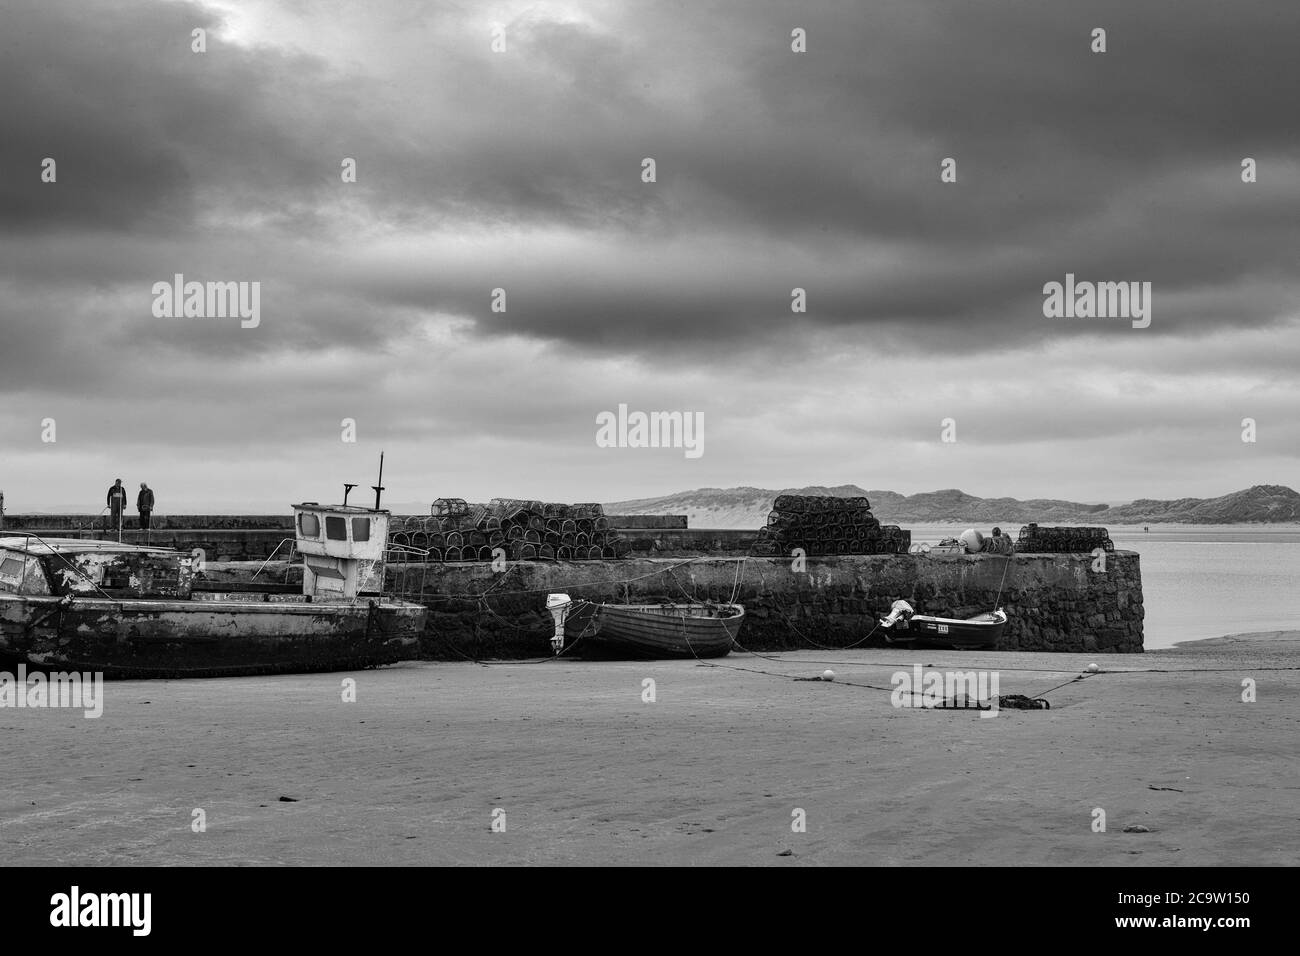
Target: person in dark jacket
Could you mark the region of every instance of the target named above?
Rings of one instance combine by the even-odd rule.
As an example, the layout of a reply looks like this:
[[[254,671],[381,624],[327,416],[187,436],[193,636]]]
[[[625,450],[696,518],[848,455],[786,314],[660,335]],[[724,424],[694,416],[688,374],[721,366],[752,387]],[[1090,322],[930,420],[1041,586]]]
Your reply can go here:
[[[122,479],[118,478],[108,491],[107,495],[108,519],[108,526],[110,530],[120,528],[122,515],[127,501],[127,493],[122,484]]]
[[[137,498],[137,509],[139,513],[140,529],[146,531],[150,530],[150,523],[151,513],[154,507],[154,492],[148,488],[147,484],[142,482]]]

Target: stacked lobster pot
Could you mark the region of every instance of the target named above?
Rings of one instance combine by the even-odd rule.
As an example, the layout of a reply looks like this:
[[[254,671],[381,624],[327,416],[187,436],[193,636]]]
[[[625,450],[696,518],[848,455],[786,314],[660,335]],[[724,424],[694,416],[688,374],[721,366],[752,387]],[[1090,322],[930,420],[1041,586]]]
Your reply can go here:
[[[560,504],[535,500],[496,498],[485,504],[468,503],[462,499],[441,498],[433,502],[430,516],[395,517],[390,524],[390,547],[398,551],[409,548],[412,556],[425,556],[428,561],[491,561],[502,555],[511,560],[590,560],[622,558],[629,551],[626,542],[610,530],[608,520],[600,503]]]
[[[1099,548],[1109,552],[1114,551],[1114,546],[1106,528],[1092,526],[1076,527],[1041,527],[1034,522],[1021,528],[1016,547],[1017,552],[1044,553],[1090,553]]]
[[[766,523],[760,530],[755,554],[785,555],[800,547],[809,556],[905,553],[910,549],[911,533],[893,525],[883,525],[872,515],[868,499],[862,496],[852,497],[788,495],[776,497]]]

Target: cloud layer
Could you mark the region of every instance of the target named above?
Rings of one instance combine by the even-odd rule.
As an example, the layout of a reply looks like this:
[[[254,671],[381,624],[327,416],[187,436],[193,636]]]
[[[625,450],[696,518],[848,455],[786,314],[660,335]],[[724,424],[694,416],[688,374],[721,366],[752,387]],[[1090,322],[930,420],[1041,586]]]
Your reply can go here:
[[[580,500],[631,498],[703,485],[848,483],[910,491],[959,486],[980,494],[1108,499],[1214,494],[1260,482],[1296,483],[1300,443],[1295,249],[1300,248],[1300,156],[1289,93],[1300,86],[1293,46],[1300,10],[1271,3],[1096,3],[1074,10],[1016,2],[593,4],[528,3],[218,4],[21,0],[6,9],[0,63],[8,110],[0,150],[0,435],[8,510],[94,504],[112,477],[151,481],[168,511],[332,496],[339,482],[368,479],[380,446],[388,451],[398,499],[514,494]],[[707,452],[695,462],[673,450],[597,449],[594,416],[619,406],[704,412]],[[1153,324],[1043,318],[1042,286],[1070,274],[1097,281],[1151,281],[1155,294]],[[154,318],[150,287],[174,276],[262,283],[262,321]],[[357,420],[358,444],[340,442],[342,418]],[[1244,417],[1259,422],[1258,443],[1240,442]],[[957,443],[939,442],[943,418],[957,419]],[[807,290],[807,313],[790,312],[792,288]],[[956,159],[957,182],[940,182],[940,161]],[[1092,53],[1092,29],[1107,29],[1107,53]],[[1258,162],[1258,182],[1242,183],[1242,158]],[[806,29],[807,53],[790,51],[792,29]],[[191,52],[193,29],[207,29],[207,53]],[[357,182],[340,181],[343,158],[357,160]],[[57,183],[40,181],[45,157],[57,160]],[[44,419],[57,421],[57,443],[41,442]],[[657,182],[641,181],[643,158],[656,160]],[[506,311],[491,310],[494,288],[507,291]]]

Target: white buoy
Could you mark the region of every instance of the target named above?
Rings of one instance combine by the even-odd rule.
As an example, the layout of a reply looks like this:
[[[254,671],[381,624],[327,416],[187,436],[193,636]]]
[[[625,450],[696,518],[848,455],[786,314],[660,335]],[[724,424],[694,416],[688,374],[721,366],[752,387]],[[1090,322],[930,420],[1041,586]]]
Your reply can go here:
[[[822,681],[833,681],[835,678],[834,670],[826,669],[821,676]]]
[[[1089,673],[1096,673],[1100,670],[1096,663],[1090,663],[1085,670]]]

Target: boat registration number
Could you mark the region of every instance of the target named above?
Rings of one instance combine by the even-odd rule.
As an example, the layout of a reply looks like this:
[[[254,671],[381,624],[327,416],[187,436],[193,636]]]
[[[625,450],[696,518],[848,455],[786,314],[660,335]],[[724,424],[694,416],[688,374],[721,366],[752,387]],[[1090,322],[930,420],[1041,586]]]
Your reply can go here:
[[[936,624],[938,634],[947,634],[949,629],[947,624]]]

